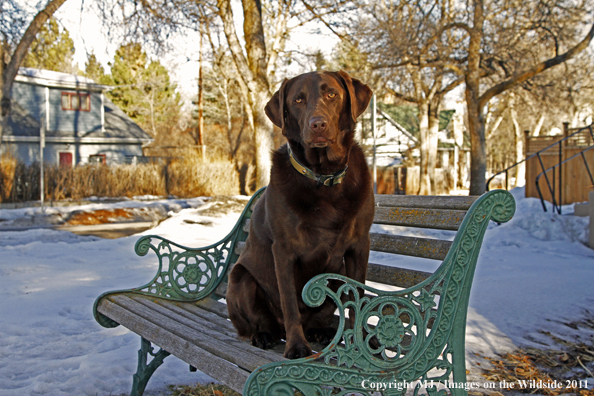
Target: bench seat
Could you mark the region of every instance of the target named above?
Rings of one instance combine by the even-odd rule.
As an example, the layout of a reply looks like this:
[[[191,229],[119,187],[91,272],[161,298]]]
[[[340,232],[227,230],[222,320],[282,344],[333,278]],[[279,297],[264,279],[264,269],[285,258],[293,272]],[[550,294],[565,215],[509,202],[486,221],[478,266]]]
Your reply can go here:
[[[167,356],[171,354],[188,363],[191,369],[197,369],[244,395],[293,395],[297,390],[306,396],[340,394],[372,394],[374,390],[363,387],[364,382],[405,383],[434,381],[437,386],[427,386],[426,393],[432,394],[445,387],[452,395],[466,395],[464,388],[447,388],[447,381],[459,383],[466,380],[464,339],[469,295],[479,250],[489,221],[506,222],[515,212],[514,198],[504,190],[493,191],[479,197],[376,196],[375,225],[413,227],[457,231],[454,241],[379,233],[370,233],[371,250],[443,261],[434,273],[369,263],[367,281],[389,286],[390,291],[380,290],[336,274],[323,274],[313,278],[304,288],[302,296],[306,304],[317,307],[328,297],[337,305],[336,326],[338,331],[329,346],[312,344],[315,354],[304,359],[288,360],[283,357],[284,344],[280,343],[270,350],[262,350],[239,338],[229,320],[225,300],[227,276],[242,250],[249,231],[249,220],[255,203],[264,190],[260,190],[251,199],[231,233],[220,242],[203,248],[188,248],[157,236],[144,236],[136,244],[135,250],[140,256],[152,251],[158,258],[158,272],[148,284],[134,289],[106,292],[96,300],[94,310],[96,320],[105,327],[123,326],[141,336],[138,367],[133,379],[132,396],[141,395],[150,377]],[[353,312],[354,328],[347,326],[347,312]],[[340,283],[338,290],[328,288],[329,281]],[[386,390],[385,395],[397,395],[400,391]],[[161,348],[155,352],[153,344]]]

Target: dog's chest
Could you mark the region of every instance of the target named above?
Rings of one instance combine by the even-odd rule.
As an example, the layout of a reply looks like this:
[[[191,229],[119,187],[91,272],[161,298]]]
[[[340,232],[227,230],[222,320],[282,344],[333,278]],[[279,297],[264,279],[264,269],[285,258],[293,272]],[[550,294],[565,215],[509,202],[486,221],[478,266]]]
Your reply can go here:
[[[350,217],[346,218],[330,220],[326,217],[317,215],[312,218],[303,219],[298,224],[296,228],[296,250],[303,261],[314,261],[318,262],[325,261],[325,257],[334,256],[342,256],[347,247],[352,244],[354,237],[354,219]]]

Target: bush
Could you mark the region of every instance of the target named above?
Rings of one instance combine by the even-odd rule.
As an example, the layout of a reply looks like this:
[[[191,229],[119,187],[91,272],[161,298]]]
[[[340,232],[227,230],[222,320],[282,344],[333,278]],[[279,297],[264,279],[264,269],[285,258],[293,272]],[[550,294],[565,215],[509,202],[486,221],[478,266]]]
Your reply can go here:
[[[0,158],[0,202],[5,202],[9,200],[12,189],[16,167],[17,165],[17,160],[9,153],[4,153]]]
[[[45,200],[81,199],[93,196],[106,197],[130,197],[144,195],[189,197],[239,194],[239,177],[232,162],[224,159],[205,160],[189,150],[184,157],[169,163],[152,163],[132,165],[85,165],[72,168],[65,168],[54,165],[45,165],[44,170]],[[3,157],[0,163],[0,198],[4,201],[19,201],[38,200],[40,193],[40,171],[39,164],[26,165]]]
[[[235,195],[239,194],[239,176],[232,162],[221,158],[209,161],[203,159],[200,155],[189,153],[180,160],[173,161],[168,167],[166,171],[167,189],[170,194],[181,197],[225,195]]]

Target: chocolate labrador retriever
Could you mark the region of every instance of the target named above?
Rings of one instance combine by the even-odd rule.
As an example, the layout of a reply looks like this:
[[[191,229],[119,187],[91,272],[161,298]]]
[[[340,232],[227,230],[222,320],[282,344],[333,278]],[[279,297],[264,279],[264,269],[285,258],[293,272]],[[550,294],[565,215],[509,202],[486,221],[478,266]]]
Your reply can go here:
[[[293,359],[308,356],[313,352],[307,341],[329,342],[335,333],[331,326],[335,306],[329,302],[315,309],[307,307],[301,299],[301,292],[307,281],[320,273],[336,273],[345,275],[361,282],[365,281],[370,244],[369,231],[374,216],[374,198],[370,175],[362,149],[354,140],[356,120],[368,106],[372,93],[369,87],[342,71],[336,72],[312,72],[284,81],[265,107],[266,114],[280,129],[289,142],[274,152],[270,183],[254,209],[245,248],[229,276],[227,303],[230,318],[239,335],[251,339],[253,345],[266,349],[282,338],[286,339],[285,357]]]

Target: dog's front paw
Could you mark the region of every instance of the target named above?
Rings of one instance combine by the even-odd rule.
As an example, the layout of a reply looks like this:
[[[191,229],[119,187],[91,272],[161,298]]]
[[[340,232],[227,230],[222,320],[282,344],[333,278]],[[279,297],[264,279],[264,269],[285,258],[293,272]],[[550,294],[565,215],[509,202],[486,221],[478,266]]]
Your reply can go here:
[[[284,357],[291,359],[297,359],[306,357],[311,355],[312,351],[310,347],[307,343],[297,343],[297,344],[285,350]]]
[[[270,349],[276,344],[271,334],[267,332],[258,332],[254,334],[253,334],[251,338],[251,341],[252,345],[262,349]]]
[[[314,328],[306,330],[306,337],[309,342],[316,342],[321,344],[325,346],[329,344],[333,339],[336,333],[336,329],[329,327],[323,328]]]

